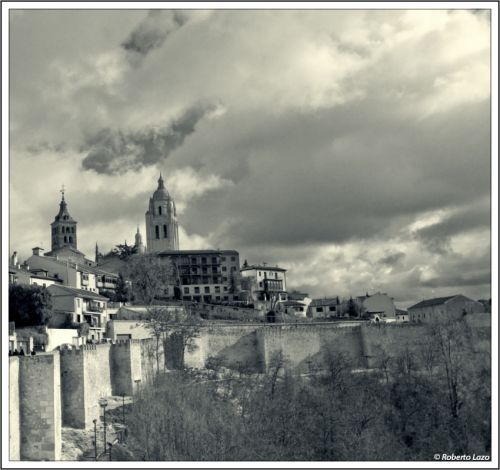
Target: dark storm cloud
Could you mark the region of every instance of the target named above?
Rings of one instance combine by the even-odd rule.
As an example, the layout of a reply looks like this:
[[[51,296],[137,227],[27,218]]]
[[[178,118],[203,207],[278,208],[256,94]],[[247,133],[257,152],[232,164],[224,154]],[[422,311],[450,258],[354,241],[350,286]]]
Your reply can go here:
[[[481,229],[488,229],[490,226],[490,207],[488,201],[482,201],[482,204],[478,204],[462,208],[446,217],[438,223],[425,227],[417,231],[416,236],[428,249],[437,253],[445,253],[449,251],[449,244],[452,236],[462,233],[467,233],[474,230]]]
[[[165,11],[155,10],[149,12],[146,18],[131,32],[129,37],[120,45],[127,51],[145,56],[153,50],[161,47],[164,43],[168,36],[183,26],[187,21],[187,16],[181,11]]]
[[[186,138],[194,132],[198,123],[213,107],[209,105],[198,105],[188,109],[180,117],[164,127],[158,129],[154,128],[128,132],[107,128],[86,137],[86,141],[80,150],[88,152],[82,163],[83,170],[93,170],[99,173],[111,174],[115,173],[119,174],[131,169],[138,169],[143,166],[151,166],[167,158],[169,154],[182,145]]]
[[[386,103],[384,109],[375,97],[359,104],[319,111],[291,113],[277,116],[262,111],[252,119],[228,114],[211,127],[200,132],[211,132],[224,136],[222,140],[206,140],[199,134],[175,156],[177,164],[191,164],[203,159],[210,162],[209,170],[230,178],[235,167],[244,169],[233,186],[222,188],[193,201],[183,215],[183,223],[188,233],[201,234],[216,230],[221,241],[236,246],[295,246],[305,243],[342,243],[355,239],[386,238],[402,229],[417,215],[426,211],[466,205],[489,194],[489,102],[463,106],[455,115],[441,114],[423,119],[415,119],[404,116]],[[449,220],[449,229],[461,230],[461,220]],[[464,228],[473,221],[464,220]],[[197,148],[199,138],[204,145]]]
[[[398,265],[402,260],[405,256],[405,253],[401,252],[397,252],[395,253],[391,253],[378,260],[378,262],[385,265],[390,267]]]

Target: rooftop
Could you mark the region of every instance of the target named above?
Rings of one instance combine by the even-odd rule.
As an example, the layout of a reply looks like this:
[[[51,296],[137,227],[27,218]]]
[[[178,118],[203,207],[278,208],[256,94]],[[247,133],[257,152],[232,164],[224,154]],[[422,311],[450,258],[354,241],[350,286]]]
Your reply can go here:
[[[170,256],[174,255],[178,256],[193,255],[238,255],[239,253],[235,250],[221,250],[207,249],[205,250],[167,250],[159,252],[158,255],[163,256]]]
[[[434,298],[430,299],[424,300],[408,308],[409,309],[429,307],[439,305],[441,305],[452,299],[457,297],[459,294],[451,296]]]
[[[57,295],[58,290],[64,292],[60,295],[72,295],[76,297],[87,298],[97,300],[108,301],[109,299],[94,292],[76,288],[71,287],[67,286],[55,285],[48,288],[51,291],[52,295]]]
[[[337,305],[337,299],[336,297],[334,298],[333,298],[313,299],[311,303],[310,304],[311,307],[319,307],[324,306]]]
[[[287,270],[283,268],[277,267],[279,266],[259,265],[250,265],[241,268],[240,271],[254,270],[255,269],[261,270],[286,272]]]

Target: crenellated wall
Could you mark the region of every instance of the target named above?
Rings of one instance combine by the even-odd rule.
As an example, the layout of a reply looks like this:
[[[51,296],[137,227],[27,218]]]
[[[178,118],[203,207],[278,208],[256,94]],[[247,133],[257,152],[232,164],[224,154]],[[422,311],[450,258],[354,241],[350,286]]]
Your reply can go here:
[[[92,425],[92,420],[99,417],[99,398],[122,394],[132,395],[140,380],[141,385],[151,380],[157,372],[173,365],[178,366],[183,362],[187,367],[203,368],[209,358],[218,358],[224,366],[232,368],[246,368],[261,372],[265,371],[279,352],[283,353],[286,367],[299,371],[307,371],[310,366],[319,362],[328,351],[349,356],[358,368],[377,367],[379,359],[385,355],[397,355],[408,349],[419,352],[424,346],[429,331],[425,325],[391,323],[383,325],[356,322],[312,323],[261,325],[242,325],[212,324],[201,329],[191,349],[181,352],[182,340],[167,344],[165,355],[161,346],[157,352],[155,339],[132,340],[110,344],[87,345],[33,356],[13,357],[9,359],[9,414],[10,460],[58,460],[61,450],[61,423],[69,427],[84,428]],[[490,351],[491,320],[485,316],[477,316],[469,320],[472,351],[488,355]]]
[[[59,460],[61,453],[61,388],[60,357],[58,352],[19,357],[19,398],[20,420],[20,436],[21,440],[20,451],[21,460]]]

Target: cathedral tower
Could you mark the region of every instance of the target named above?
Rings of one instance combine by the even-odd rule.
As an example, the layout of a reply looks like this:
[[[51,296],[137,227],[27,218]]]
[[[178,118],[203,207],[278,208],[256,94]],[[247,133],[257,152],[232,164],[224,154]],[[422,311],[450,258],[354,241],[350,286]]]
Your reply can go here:
[[[51,247],[53,251],[66,247],[71,247],[77,250],[77,223],[70,215],[67,208],[67,204],[64,198],[64,187],[61,191],[62,197],[60,204],[59,213],[55,216],[55,220],[51,224]]]
[[[178,226],[176,214],[175,202],[170,196],[164,185],[163,179],[161,173],[158,182],[158,187],[149,201],[149,210],[145,213],[146,224],[147,252],[154,253],[166,250],[179,250],[178,235]]]
[[[135,246],[137,249],[137,253],[142,254],[144,254],[145,250],[145,247],[142,240],[142,236],[139,230],[139,227],[137,227],[137,231],[135,235]]]

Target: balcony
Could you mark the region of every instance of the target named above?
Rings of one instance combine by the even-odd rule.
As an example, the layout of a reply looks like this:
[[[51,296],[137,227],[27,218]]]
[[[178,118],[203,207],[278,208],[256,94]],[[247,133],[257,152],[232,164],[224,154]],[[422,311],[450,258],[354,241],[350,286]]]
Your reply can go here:
[[[101,306],[97,304],[95,304],[89,303],[84,306],[84,310],[87,311],[91,312],[102,313],[104,310],[105,309]]]

